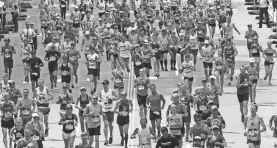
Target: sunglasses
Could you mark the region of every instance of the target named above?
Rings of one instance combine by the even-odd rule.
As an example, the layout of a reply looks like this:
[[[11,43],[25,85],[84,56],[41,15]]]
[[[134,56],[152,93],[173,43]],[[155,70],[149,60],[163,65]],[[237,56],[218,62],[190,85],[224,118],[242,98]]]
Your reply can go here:
[[[68,110],[72,110],[72,108],[65,108]]]

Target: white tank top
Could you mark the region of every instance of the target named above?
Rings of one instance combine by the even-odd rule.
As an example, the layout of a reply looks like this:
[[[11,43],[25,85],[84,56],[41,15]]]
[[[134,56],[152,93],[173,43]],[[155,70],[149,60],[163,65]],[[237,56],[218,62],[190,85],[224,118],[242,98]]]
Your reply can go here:
[[[147,145],[151,144],[151,140],[150,137],[151,139],[151,134],[149,130],[149,126],[145,126],[147,127],[143,129],[141,128],[140,127],[138,134],[139,140],[141,143],[142,144],[147,144]]]
[[[99,2],[99,6],[100,10],[98,11],[103,12],[105,11],[105,1],[101,2],[100,0]]]
[[[41,95],[46,96],[47,92],[47,87],[44,86],[43,90],[41,91],[39,87],[36,88],[37,95]]]
[[[4,81],[1,82],[2,86],[2,92],[4,92],[8,87],[9,89],[9,80],[7,84],[4,84]]]
[[[113,95],[112,96],[112,91],[110,88],[106,93],[103,89],[101,92],[101,97],[103,98],[101,98],[103,102],[103,112],[113,111],[114,107],[114,101],[111,102],[113,103],[108,103],[108,99],[112,99]]]
[[[114,3],[107,3],[107,6],[109,10],[113,8],[114,8]]]

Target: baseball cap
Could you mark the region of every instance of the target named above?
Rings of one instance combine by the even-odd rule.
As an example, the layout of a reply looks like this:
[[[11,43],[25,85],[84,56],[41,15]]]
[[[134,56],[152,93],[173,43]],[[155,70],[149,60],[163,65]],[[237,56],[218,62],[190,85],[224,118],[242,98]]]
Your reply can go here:
[[[214,104],[211,108],[211,110],[217,109],[217,106],[215,105]]]
[[[208,78],[211,79],[215,79],[217,78],[213,75],[212,75]]]
[[[90,34],[89,31],[85,31],[85,35],[89,35]]]
[[[201,140],[201,137],[199,136],[197,136],[193,139],[197,140]]]
[[[255,61],[255,60],[252,56],[250,59],[249,57],[249,62],[252,63],[256,62]]]
[[[214,101],[213,100],[209,100],[207,104],[210,105],[210,104],[214,104]]]
[[[212,126],[212,128],[213,130],[218,129],[220,128],[216,125]]]
[[[208,79],[205,78],[201,79],[201,82],[207,82],[207,80]]]
[[[204,43],[206,44],[209,44],[209,41],[207,40],[206,39]]]
[[[47,33],[51,33],[50,29],[49,31],[48,29]]]
[[[109,83],[110,82],[106,79],[104,80],[103,80],[102,84],[104,85],[108,85]]]
[[[68,88],[67,84],[63,84],[62,87],[63,88]]]
[[[109,24],[107,24],[106,27],[111,27],[111,25]]]
[[[80,90],[83,91],[83,90],[86,91],[86,88],[85,87],[81,87]]]
[[[144,40],[144,43],[147,44],[149,43],[148,40]]]
[[[254,40],[258,40],[258,37],[256,36],[253,37]]]
[[[32,117],[38,117],[39,116],[37,112],[33,112],[32,115]]]
[[[10,39],[9,38],[5,38],[4,41],[6,42],[10,42]]]

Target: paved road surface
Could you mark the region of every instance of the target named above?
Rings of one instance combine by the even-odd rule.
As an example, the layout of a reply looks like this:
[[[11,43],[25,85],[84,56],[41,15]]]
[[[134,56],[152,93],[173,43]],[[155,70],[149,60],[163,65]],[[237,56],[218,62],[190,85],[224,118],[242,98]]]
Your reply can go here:
[[[224,134],[229,148],[247,147],[246,143],[246,139],[243,135],[243,127],[240,121],[240,113],[234,85],[229,87],[225,84],[224,94],[220,99],[220,111],[226,122],[226,129],[224,129]],[[233,20],[239,30],[242,34],[240,35],[235,34],[235,43],[238,49],[239,53],[236,59],[236,69],[248,63],[248,53],[244,37],[244,33],[247,29],[247,24],[253,24],[253,28],[258,31],[260,38],[259,42],[264,47],[266,47],[267,38],[270,33],[270,30],[266,28],[258,29],[257,22],[254,16],[249,16],[242,1],[237,0],[233,0],[235,10]],[[257,90],[257,102],[259,105],[259,115],[263,117],[268,128],[268,121],[272,114],[272,113],[276,112],[276,104],[275,95],[277,94],[276,79],[277,70],[274,70],[273,86],[267,87],[267,81],[259,80]],[[58,105],[54,104],[57,98],[51,103],[51,110],[49,118],[50,126],[49,136],[44,143],[45,148],[60,148],[64,146],[61,134],[62,128],[56,123],[60,120],[58,114],[59,109]],[[161,77],[159,80],[151,79],[153,83],[157,84],[158,91],[163,93],[167,101],[167,106],[171,102],[169,98],[172,92],[176,87],[176,83],[181,80],[181,76],[174,71],[169,71],[167,72],[161,72]],[[25,88],[31,88],[30,84],[22,84],[23,77],[22,76],[22,64],[19,56],[21,43],[18,34],[11,33],[6,36],[11,38],[11,42],[16,48],[18,53],[15,57],[14,66],[12,77],[16,82],[18,88],[22,89]],[[82,86],[89,86],[86,80],[86,69],[84,63],[84,58],[82,57],[80,64],[78,73],[81,81],[76,85],[76,89],[72,90],[75,97],[79,96],[79,88]],[[134,99],[134,113],[132,113],[130,124],[130,129],[129,136],[135,127],[139,127],[138,117],[139,117],[137,104],[134,97],[131,95],[131,99]],[[119,145],[120,141],[118,126],[114,123],[114,143],[108,146],[104,146],[104,135],[101,135],[100,140],[100,147],[111,147],[116,148],[121,146]],[[268,131],[262,134],[262,148],[272,148],[273,146],[271,135],[272,131]],[[193,86],[194,88],[200,85],[200,81],[204,76],[202,68],[202,62],[198,62],[197,69]],[[27,20],[34,22],[36,27],[39,28],[38,11],[37,9],[28,9],[27,15],[29,16]],[[109,62],[105,61],[102,63],[101,80],[111,78],[111,71],[104,67],[110,67]],[[47,66],[44,66],[42,70],[41,78],[45,79],[46,86],[50,87]],[[39,36],[39,40],[38,57],[44,57],[44,49],[41,44],[41,36]],[[133,140],[129,140],[130,148],[137,147],[138,141],[137,139]],[[80,129],[78,126],[77,131],[77,137],[74,144],[80,143]],[[125,82],[125,91],[133,92],[133,89],[128,89],[129,84],[127,79]],[[2,141],[2,133],[0,133],[0,148],[4,147]],[[264,77],[264,68],[261,64],[261,77]],[[24,22],[20,22],[20,30],[23,29]],[[3,64],[0,64],[0,72],[3,73]],[[60,89],[58,92],[52,92],[56,97],[60,93]],[[191,146],[185,144],[183,147],[189,148]],[[36,6],[39,2],[31,2]],[[234,73],[238,75],[238,69]],[[219,31],[217,29],[217,34],[218,36]],[[4,45],[2,41],[0,45]],[[4,60],[0,57],[0,61]],[[60,84],[58,84],[58,88],[60,88]],[[165,115],[165,110],[162,114]]]

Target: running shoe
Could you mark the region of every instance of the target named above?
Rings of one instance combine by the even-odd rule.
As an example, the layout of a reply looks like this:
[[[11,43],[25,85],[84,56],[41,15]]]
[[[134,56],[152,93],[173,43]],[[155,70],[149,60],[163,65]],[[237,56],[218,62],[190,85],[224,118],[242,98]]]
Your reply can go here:
[[[244,115],[241,115],[241,121],[244,122]]]
[[[109,144],[112,144],[113,140],[113,137],[110,137],[109,140]]]
[[[124,139],[122,138],[121,142],[121,146],[124,146]]]
[[[108,141],[106,140],[105,139],[104,145],[108,145]]]
[[[49,132],[48,134],[49,128],[48,128],[46,129],[45,130],[45,137],[49,137],[48,136]]]

